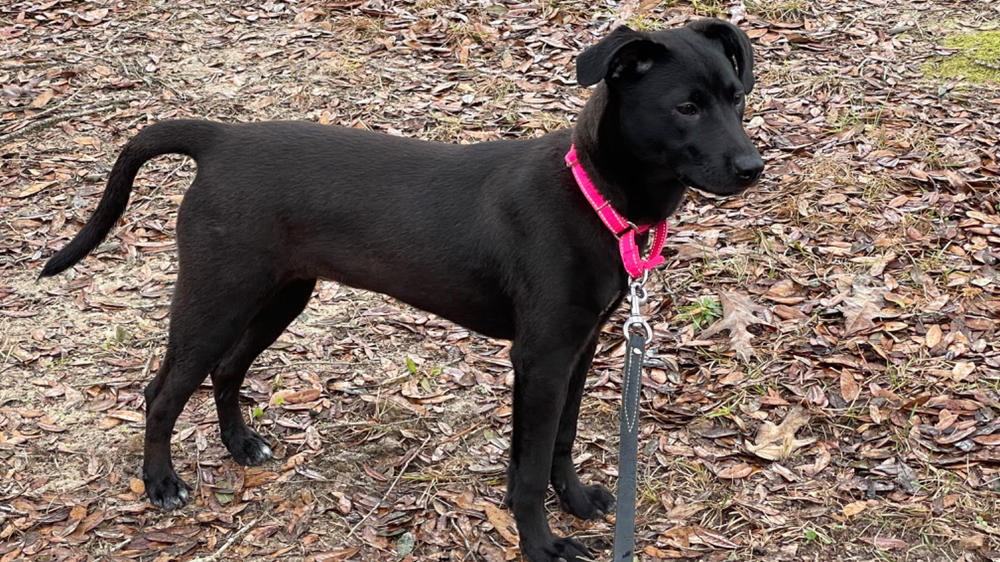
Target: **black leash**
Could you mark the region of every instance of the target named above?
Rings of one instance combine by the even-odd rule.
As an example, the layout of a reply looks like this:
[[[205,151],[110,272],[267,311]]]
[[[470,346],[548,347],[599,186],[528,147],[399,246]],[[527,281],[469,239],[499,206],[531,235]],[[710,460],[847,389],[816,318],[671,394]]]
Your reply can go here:
[[[636,498],[636,473],[637,469],[639,402],[642,369],[647,341],[652,339],[652,330],[640,313],[640,307],[647,299],[644,284],[648,275],[644,273],[641,279],[630,280],[629,295],[631,314],[625,323],[624,330],[627,341],[620,418],[620,433],[619,460],[613,562],[633,562],[634,556],[635,504]]]

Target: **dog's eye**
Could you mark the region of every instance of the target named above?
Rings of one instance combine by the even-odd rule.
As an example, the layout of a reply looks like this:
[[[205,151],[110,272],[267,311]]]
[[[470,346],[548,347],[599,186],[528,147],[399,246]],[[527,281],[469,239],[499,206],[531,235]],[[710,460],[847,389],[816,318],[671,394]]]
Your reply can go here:
[[[687,115],[690,116],[698,114],[698,108],[695,104],[688,102],[689,103],[684,103],[677,106],[676,110],[683,115]]]
[[[733,97],[733,101],[734,105],[739,105],[743,100],[743,93],[738,91],[734,93]]]

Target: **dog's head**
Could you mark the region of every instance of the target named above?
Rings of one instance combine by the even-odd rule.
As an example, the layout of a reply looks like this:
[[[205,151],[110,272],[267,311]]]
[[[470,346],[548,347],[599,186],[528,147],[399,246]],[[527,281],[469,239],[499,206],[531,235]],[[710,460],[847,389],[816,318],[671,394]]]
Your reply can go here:
[[[736,26],[718,19],[702,19],[679,29],[648,33],[635,31],[625,26],[618,27],[607,37],[581,54],[577,62],[577,78],[581,85],[588,86],[604,80],[607,88],[609,117],[613,120],[622,148],[646,168],[669,174],[685,185],[719,195],[735,194],[756,183],[763,169],[763,161],[742,127],[746,96],[754,86],[752,51],[747,35]]]

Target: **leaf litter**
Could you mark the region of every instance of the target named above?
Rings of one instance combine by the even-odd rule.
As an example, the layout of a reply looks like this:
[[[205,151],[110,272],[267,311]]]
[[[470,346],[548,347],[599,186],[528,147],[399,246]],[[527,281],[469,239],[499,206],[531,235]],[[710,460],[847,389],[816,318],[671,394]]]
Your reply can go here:
[[[732,201],[692,194],[673,221],[668,264],[651,279],[649,315],[655,330],[644,389],[637,542],[645,559],[988,560],[1000,553],[997,494],[1000,489],[1000,278],[1000,175],[996,84],[933,76],[924,70],[952,55],[949,38],[993,32],[1000,17],[989,2],[784,1],[584,3],[383,1],[147,4],[13,1],[0,5],[0,375],[0,559],[262,557],[316,560],[516,560],[516,530],[503,502],[512,374],[505,343],[484,338],[383,297],[324,282],[307,310],[251,369],[241,395],[247,417],[274,445],[276,460],[256,469],[234,465],[218,439],[210,388],[204,386],[189,403],[175,434],[177,469],[195,488],[192,506],[166,514],[147,505],[139,472],[144,385],[159,366],[176,264],[173,235],[177,207],[194,167],[173,156],[146,165],[121,225],[93,255],[58,280],[35,281],[41,262],[75,233],[96,203],[118,148],[142,126],[160,119],[197,116],[227,120],[306,119],[454,143],[532,136],[569,125],[589,93],[574,86],[573,56],[623,20],[640,29],[673,26],[704,15],[739,16],[756,49],[757,87],[748,100],[748,129],[769,164],[761,186]],[[619,310],[602,336],[583,406],[575,456],[584,480],[614,487],[622,347]],[[554,531],[583,539],[601,557],[610,552],[611,521],[582,522],[562,514],[549,497]],[[675,306],[705,297],[722,301],[723,316],[706,334]]]

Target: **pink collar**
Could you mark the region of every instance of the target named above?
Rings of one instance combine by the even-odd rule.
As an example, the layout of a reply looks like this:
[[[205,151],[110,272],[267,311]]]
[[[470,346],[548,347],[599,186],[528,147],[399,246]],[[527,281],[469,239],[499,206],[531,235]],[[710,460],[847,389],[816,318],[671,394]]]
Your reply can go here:
[[[668,232],[668,221],[664,220],[654,225],[635,225],[629,222],[606,201],[592,182],[578,159],[574,144],[565,157],[566,165],[570,167],[578,185],[586,198],[607,228],[619,239],[619,248],[625,270],[634,279],[663,263],[665,259],[661,254],[665,244]],[[654,232],[651,250],[648,258],[643,260],[635,239],[636,235],[647,232],[652,227]]]

